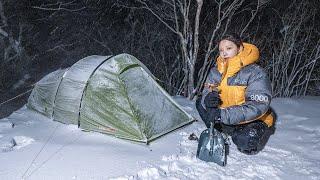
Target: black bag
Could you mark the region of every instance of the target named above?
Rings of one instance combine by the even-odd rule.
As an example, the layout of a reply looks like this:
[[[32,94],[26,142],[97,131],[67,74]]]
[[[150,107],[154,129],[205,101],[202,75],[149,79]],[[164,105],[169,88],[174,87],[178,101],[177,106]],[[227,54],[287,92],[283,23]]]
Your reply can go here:
[[[214,162],[221,166],[225,166],[227,161],[226,147],[225,140],[221,132],[220,132],[213,127],[213,123],[211,123],[210,128],[207,129],[202,132],[199,139],[197,153],[196,157],[204,161],[209,162]]]

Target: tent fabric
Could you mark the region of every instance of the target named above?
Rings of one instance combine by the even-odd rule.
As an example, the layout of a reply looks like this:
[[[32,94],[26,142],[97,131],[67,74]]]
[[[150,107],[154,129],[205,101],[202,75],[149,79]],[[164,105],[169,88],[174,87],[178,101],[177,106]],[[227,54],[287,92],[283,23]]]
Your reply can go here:
[[[67,70],[68,69],[60,69],[58,70],[53,72],[49,74],[40,80],[35,86],[29,97],[27,106],[30,108],[35,110],[51,118],[53,113],[53,107],[56,94],[59,85],[62,78],[62,77]]]
[[[56,96],[54,105],[54,113],[53,115],[55,120],[61,122],[69,124],[78,124],[79,109],[81,101],[81,98],[88,80],[96,68],[98,66],[104,62],[109,57],[101,56],[89,56],[77,62],[72,66],[68,70],[64,75],[60,83]]]
[[[41,113],[54,120],[67,124],[75,124],[84,130],[95,131],[116,136],[116,137],[135,141],[147,143],[161,136],[187,124],[193,122],[194,118],[184,111],[155,80],[155,78],[147,68],[136,58],[128,54],[121,54],[116,56],[90,56],[80,60],[68,69],[61,69],[47,75],[36,84],[29,98],[27,107]]]

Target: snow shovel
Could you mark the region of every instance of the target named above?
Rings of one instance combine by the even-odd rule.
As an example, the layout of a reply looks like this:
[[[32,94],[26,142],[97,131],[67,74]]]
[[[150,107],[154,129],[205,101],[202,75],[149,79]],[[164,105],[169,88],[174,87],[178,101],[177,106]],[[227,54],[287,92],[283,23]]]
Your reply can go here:
[[[216,163],[221,166],[225,166],[226,165],[227,157],[226,153],[225,140],[221,132],[220,132],[214,128],[214,124],[211,122],[210,128],[208,128],[202,132],[199,139],[197,153],[196,157],[204,161],[208,162],[212,162]]]

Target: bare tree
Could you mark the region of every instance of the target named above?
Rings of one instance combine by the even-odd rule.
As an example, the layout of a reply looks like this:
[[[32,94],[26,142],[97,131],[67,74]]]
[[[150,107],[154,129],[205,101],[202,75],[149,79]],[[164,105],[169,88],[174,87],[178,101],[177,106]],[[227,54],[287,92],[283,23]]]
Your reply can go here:
[[[213,53],[216,48],[216,45],[213,40],[222,35],[217,32],[224,34],[228,29],[233,17],[236,13],[251,12],[251,17],[240,29],[239,33],[244,33],[257,14],[258,10],[269,1],[257,0],[254,7],[244,5],[245,0],[218,0],[214,1],[217,8],[211,11],[216,14],[214,21],[212,23],[214,24],[211,33],[207,34],[200,34],[201,13],[203,8],[204,0],[163,0],[155,2],[151,1],[135,0],[135,4],[129,3],[126,4],[122,1],[118,1],[119,6],[137,9],[145,9],[153,15],[172,32],[178,36],[179,40],[180,48],[183,65],[184,78],[181,82],[178,93],[182,93],[191,99],[200,90],[210,66],[212,63],[211,58]],[[198,76],[198,83],[195,84],[194,78],[196,77],[195,66],[199,58],[199,36],[207,37],[208,40],[204,46],[207,49],[205,54],[203,66],[200,69]],[[244,9],[240,9],[243,5]]]
[[[280,30],[281,36],[280,41],[276,41],[274,35],[277,31],[273,30],[271,34],[266,39],[272,49],[272,60],[267,67],[272,81],[272,88],[275,96],[282,97],[286,97],[306,95],[310,81],[314,78],[312,75],[319,62],[320,56],[320,40],[316,38],[315,28],[316,9],[312,8],[307,1],[293,1],[286,11],[281,15],[279,14],[282,24],[282,29]]]
[[[8,28],[8,24],[4,9],[2,0],[0,0],[0,16],[2,25],[1,25],[0,29],[0,33],[3,37],[7,38],[9,42],[5,50],[4,51],[4,58],[3,58],[5,63],[10,61],[16,58],[18,58],[22,57],[23,51],[22,43],[22,39],[23,25],[20,25],[19,28],[19,33],[17,38],[15,39],[11,30],[9,29],[8,31],[4,30],[4,28]]]
[[[58,11],[76,12],[79,11],[83,10],[87,7],[81,6],[82,7],[77,7],[77,4],[80,3],[75,1],[77,0],[71,0],[66,2],[60,1],[58,1],[54,3],[44,3],[39,6],[33,6],[34,9],[38,9],[41,10],[57,12]]]
[[[4,7],[4,1],[0,0],[0,42],[1,46],[0,69],[1,74],[0,75],[0,88],[4,88],[12,85],[12,80],[18,78],[23,75],[24,71],[26,71],[29,63],[29,58],[24,49],[23,44],[23,34],[26,27],[23,22],[20,22],[16,25],[17,22],[9,23],[7,16],[13,19],[11,14],[8,15]]]
[[[196,11],[194,15],[192,15],[191,9],[194,5],[192,0],[174,1],[176,0],[164,0],[160,2],[155,3],[150,1],[136,0],[138,6],[126,6],[120,2],[120,6],[132,8],[140,8],[145,9],[151,13],[171,31],[178,36],[180,42],[183,65],[184,76],[183,85],[187,91],[188,96],[189,94],[190,96],[194,87],[194,77],[195,65],[198,53],[199,47],[199,23],[200,15],[203,3],[203,0],[196,0]],[[191,26],[194,25],[194,28]]]

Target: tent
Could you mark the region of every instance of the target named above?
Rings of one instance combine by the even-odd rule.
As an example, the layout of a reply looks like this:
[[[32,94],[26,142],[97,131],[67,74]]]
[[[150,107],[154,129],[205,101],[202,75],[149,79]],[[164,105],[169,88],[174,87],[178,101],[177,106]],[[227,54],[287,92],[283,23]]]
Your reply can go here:
[[[43,114],[48,117],[65,124],[74,124],[85,130],[99,132],[116,136],[116,137],[135,141],[147,143],[161,136],[187,124],[193,122],[194,118],[184,111],[156,81],[154,76],[150,72],[141,62],[134,57],[128,54],[122,54],[115,56],[90,56],[80,60],[69,68],[65,69],[60,69],[49,74],[40,80],[35,86],[28,100],[27,107]]]

